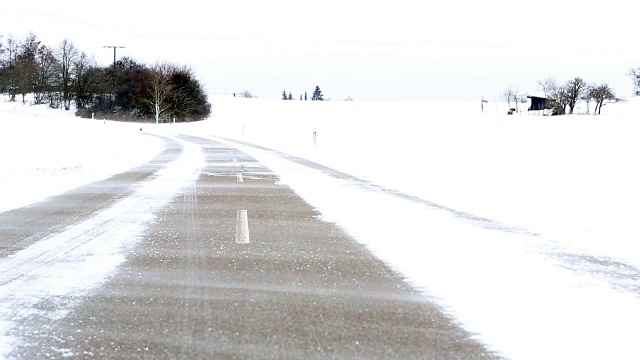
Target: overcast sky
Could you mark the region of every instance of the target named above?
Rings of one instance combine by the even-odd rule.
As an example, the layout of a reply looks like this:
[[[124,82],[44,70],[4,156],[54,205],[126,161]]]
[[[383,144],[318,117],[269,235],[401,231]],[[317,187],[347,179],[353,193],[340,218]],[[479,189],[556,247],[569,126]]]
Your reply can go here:
[[[102,48],[106,45],[126,46],[117,52],[118,57],[127,56],[148,64],[166,60],[190,66],[211,93],[234,92],[246,89],[263,98],[279,98],[284,88],[296,98],[319,85],[326,97],[341,100],[349,96],[357,100],[412,100],[421,99],[478,101],[482,96],[493,101],[507,85],[529,93],[537,92],[537,80],[550,76],[562,83],[577,75],[591,82],[608,82],[620,96],[630,97],[634,87],[625,73],[631,68],[640,67],[636,12],[628,0],[588,1],[539,0],[530,2],[506,0],[467,1],[363,1],[335,0],[315,1],[239,0],[216,1],[154,1],[114,0],[96,3],[84,0],[33,0],[7,2],[0,10],[0,35],[22,38],[32,31],[47,45],[55,48],[65,37],[103,66],[113,62],[113,50]]]

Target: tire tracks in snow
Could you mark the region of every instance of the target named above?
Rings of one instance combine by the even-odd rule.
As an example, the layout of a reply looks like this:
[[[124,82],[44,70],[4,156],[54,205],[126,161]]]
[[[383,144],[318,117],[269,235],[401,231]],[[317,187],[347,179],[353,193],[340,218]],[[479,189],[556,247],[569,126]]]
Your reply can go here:
[[[264,151],[278,157],[309,168],[319,171],[336,179],[349,181],[353,185],[363,189],[390,195],[400,199],[405,200],[422,205],[430,209],[443,211],[448,213],[457,218],[481,228],[536,237],[541,236],[526,229],[525,229],[501,223],[491,219],[485,218],[431,201],[391,188],[357,177],[306,159],[265,147],[237,140],[225,138],[219,138],[230,143],[237,144]]]
[[[611,288],[621,291],[640,295],[640,269],[625,261],[605,256],[599,256],[565,249],[550,241],[542,234],[526,229],[513,226],[442,205],[392,188],[387,187],[293,155],[250,143],[226,138],[220,138],[232,144],[237,144],[264,151],[278,157],[320,172],[336,179],[348,181],[352,185],[359,188],[393,196],[400,199],[424,206],[429,209],[443,211],[464,222],[485,230],[494,230],[503,233],[510,233],[521,237],[524,242],[532,247],[532,251],[548,258],[563,267],[578,274],[599,278],[608,284]]]
[[[139,166],[101,181],[95,181],[59,195],[53,196],[34,204],[0,213],[0,258],[17,252],[40,240],[65,230],[71,225],[79,223],[101,210],[112,205],[118,201],[133,193],[136,184],[151,177],[159,170],[178,157],[181,151],[179,144],[174,139],[164,138],[165,144],[165,150],[145,164]]]
[[[127,253],[144,237],[146,229],[173,198],[194,185],[204,165],[204,158],[200,147],[195,144],[177,140],[182,148],[179,154],[164,167],[137,185],[131,193],[104,209],[91,214],[86,220],[71,225],[59,232],[46,237],[0,260],[0,357],[6,357],[21,338],[30,336],[21,332],[25,327],[20,326],[34,317],[52,320],[64,317],[75,304],[94,289],[107,281],[120,264],[125,261]]]

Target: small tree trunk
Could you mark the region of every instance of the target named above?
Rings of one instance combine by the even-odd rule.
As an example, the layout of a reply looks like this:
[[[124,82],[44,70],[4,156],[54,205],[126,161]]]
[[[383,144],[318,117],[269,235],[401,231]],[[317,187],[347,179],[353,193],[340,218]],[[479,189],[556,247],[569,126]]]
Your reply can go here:
[[[590,115],[590,104],[591,100],[590,99],[586,99],[587,115]]]

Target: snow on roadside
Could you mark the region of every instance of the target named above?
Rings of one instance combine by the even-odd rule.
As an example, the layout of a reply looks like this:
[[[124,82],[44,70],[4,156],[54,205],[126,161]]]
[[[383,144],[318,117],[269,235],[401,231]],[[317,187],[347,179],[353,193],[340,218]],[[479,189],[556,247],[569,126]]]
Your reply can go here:
[[[112,175],[144,163],[165,149],[163,141],[155,137],[142,135],[137,124],[75,118],[72,112],[65,112],[48,108],[44,105],[33,106],[13,103],[0,102],[0,173],[0,212],[32,204],[48,197],[68,191],[90,182],[104,179]]]
[[[491,348],[508,357],[522,359],[555,358],[638,358],[634,337],[640,318],[640,286],[637,272],[640,267],[640,228],[636,227],[640,197],[640,175],[634,166],[640,153],[640,125],[635,118],[640,111],[640,99],[605,107],[602,116],[543,117],[522,115],[480,114],[473,104],[392,103],[337,103],[313,104],[221,98],[213,121],[200,123],[196,133],[241,140],[296,155],[449,208],[497,221],[538,235],[504,232],[475,227],[444,211],[437,211],[387,195],[368,191],[251,148],[239,146],[280,175],[283,183],[290,186],[323,214],[325,220],[337,223],[425,293],[438,299],[440,304],[463,325]]]
[[[640,152],[640,122],[636,119],[640,111],[640,98],[632,98],[626,103],[606,105],[601,116],[580,115],[557,117],[528,116],[526,112],[505,116],[507,104],[488,103],[481,114],[479,103],[386,102],[316,102],[221,98],[214,99],[216,117],[199,125],[198,132],[245,141],[292,154],[454,209],[540,233],[574,250],[616,258],[640,268],[640,227],[635,225],[640,212],[637,206],[640,201],[640,174],[634,165]]]
[[[636,203],[640,203],[640,176],[633,166],[640,151],[640,127],[634,117],[640,110],[640,101],[605,106],[602,117],[573,116],[554,118],[500,115],[498,105],[492,114],[477,115],[477,104],[462,105],[423,103],[315,103],[267,101],[223,98],[213,99],[215,116],[205,122],[159,126],[144,125],[145,133],[214,135],[244,140],[306,158],[371,181],[452,208],[541,234],[537,237],[476,228],[449,215],[379,193],[367,193],[348,184],[248,149],[325,215],[326,220],[336,222],[430,296],[438,298],[442,306],[483,341],[510,358],[636,358],[639,352],[633,348],[636,323],[640,323],[638,294],[626,290],[620,280],[610,276],[617,266],[640,268]],[[22,205],[76,186],[91,178],[113,174],[129,160],[142,162],[161,150],[161,141],[140,134],[139,125],[83,120],[44,113],[0,112],[0,208]],[[605,272],[594,272],[589,263],[604,263]],[[566,258],[574,257],[576,268],[567,270]]]
[[[0,358],[5,358],[21,340],[17,335],[27,335],[14,330],[34,318],[43,317],[50,319],[64,317],[83,296],[107,280],[120,264],[125,261],[125,255],[141,238],[146,227],[156,218],[156,214],[175,196],[196,181],[204,164],[204,158],[199,146],[175,139],[183,144],[183,152],[179,158],[158,171],[153,177],[137,185],[135,192],[107,208],[93,215],[81,223],[73,225],[18,252],[0,260]],[[59,349],[60,355],[72,353],[73,349]]]
[[[466,329],[499,354],[513,359],[564,359],[568,358],[595,359],[607,358],[632,359],[638,356],[634,330],[640,322],[640,300],[636,294],[616,291],[603,282],[586,274],[578,274],[561,267],[558,263],[539,254],[531,244],[542,240],[529,235],[480,228],[456,218],[446,211],[432,209],[385,193],[372,191],[277,157],[259,149],[228,143],[257,159],[279,175],[282,183],[289,186],[322,213],[324,220],[335,222],[425,293],[433,298]]]

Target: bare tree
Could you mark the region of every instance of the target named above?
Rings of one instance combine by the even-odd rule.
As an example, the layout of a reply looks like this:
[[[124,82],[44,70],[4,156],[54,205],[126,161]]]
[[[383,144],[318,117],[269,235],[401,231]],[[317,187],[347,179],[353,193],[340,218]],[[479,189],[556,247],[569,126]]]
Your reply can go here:
[[[556,81],[553,78],[549,77],[544,80],[538,80],[538,87],[544,92],[545,98],[549,99],[549,104],[553,114],[556,115],[564,115],[566,112],[566,108],[569,103],[569,99],[567,89],[567,87],[558,85]]]
[[[596,106],[594,112],[594,114],[600,115],[602,106],[606,105],[608,103],[621,101],[610,88],[605,82],[604,84],[598,85],[591,88],[590,93],[592,99],[596,102]]]
[[[593,99],[592,94],[593,89],[597,86],[596,84],[592,83],[586,85],[585,89],[581,97],[581,100],[585,101],[587,110],[587,115],[590,115],[590,104]]]
[[[569,102],[567,94],[567,89],[563,86],[559,86],[558,88],[554,89],[550,95],[551,97],[551,104],[553,113],[557,115],[566,115],[566,108]]]
[[[181,87],[173,90],[171,98],[172,98],[171,112],[173,112],[173,116],[180,118],[188,116],[187,114],[194,112],[197,106],[195,100],[189,92],[189,91]]]
[[[580,77],[576,77],[575,79],[569,80],[565,86],[567,100],[567,104],[569,107],[569,114],[573,114],[575,106],[577,103],[577,101],[581,99],[587,87],[587,83],[582,79]]]
[[[36,55],[40,46],[40,42],[34,34],[30,33],[23,42],[20,43],[16,57],[15,70],[14,74],[15,74],[16,83],[15,84],[16,92],[21,94],[23,105],[25,102],[26,94],[33,91],[34,78],[35,70],[37,65],[36,60]]]
[[[543,91],[545,98],[549,97],[550,93],[554,90],[558,88],[558,86],[556,80],[550,77],[545,78],[547,79],[542,80],[538,80],[538,88],[539,88]]]
[[[628,73],[627,74],[631,79],[633,83],[634,87],[634,95],[636,96],[640,96],[640,67],[639,67],[635,69],[630,69]]]
[[[72,83],[74,87],[73,91],[77,110],[78,109],[86,109],[90,107],[93,102],[99,86],[100,81],[97,75],[99,72],[96,68],[95,60],[91,58],[85,53],[81,52],[73,63],[72,66]]]
[[[249,90],[243,89],[245,90],[243,90],[239,92],[239,96],[243,98],[253,98],[253,96]]]
[[[5,67],[5,61],[4,57],[5,51],[4,43],[1,41],[3,37],[3,35],[0,35],[0,70],[3,70]]]
[[[79,55],[78,49],[76,48],[74,44],[66,39],[64,39],[57,49],[57,59],[60,66],[60,81],[63,105],[65,110],[69,110],[73,96],[72,89],[73,91],[72,80],[72,68]]]
[[[517,91],[513,89],[514,88],[510,86],[502,91],[501,96],[502,100],[507,102],[508,104],[508,108],[511,109],[511,102],[517,95]]]
[[[5,72],[3,75],[3,80],[5,84],[6,90],[9,95],[9,101],[14,101],[17,93],[17,71],[16,66],[17,62],[17,58],[19,51],[20,46],[20,42],[17,40],[11,34],[7,37],[6,44],[4,51],[5,56],[4,58]]]
[[[149,95],[144,102],[151,107],[155,117],[156,123],[157,125],[161,116],[170,106],[168,100],[171,93],[171,88],[170,75],[173,69],[173,66],[167,63],[157,63],[149,71]]]
[[[7,82],[8,69],[6,60],[4,56],[6,51],[4,45],[2,41],[3,37],[4,36],[0,35],[0,93],[4,93],[7,92],[8,85]]]
[[[519,95],[520,95],[518,90],[514,90],[514,92],[512,96],[512,100],[514,101],[515,109],[516,112],[518,112],[518,101]]]
[[[34,95],[34,102],[37,104],[42,103],[46,95],[57,89],[56,88],[56,76],[58,63],[53,53],[52,49],[45,45],[41,45],[36,52],[36,62],[33,71],[33,81],[32,88]]]

